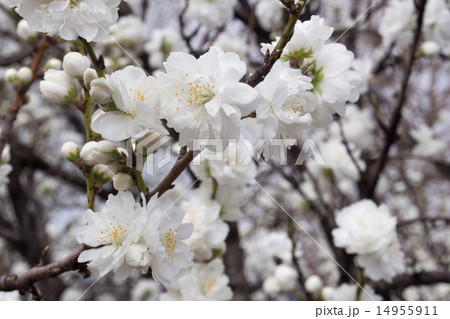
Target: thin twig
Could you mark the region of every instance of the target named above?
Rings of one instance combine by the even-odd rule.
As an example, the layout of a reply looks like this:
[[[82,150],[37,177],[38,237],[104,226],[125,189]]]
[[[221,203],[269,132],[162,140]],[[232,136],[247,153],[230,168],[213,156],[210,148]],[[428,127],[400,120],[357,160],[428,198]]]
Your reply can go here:
[[[416,53],[421,33],[425,8],[427,0],[421,0],[417,5],[418,12],[417,23],[417,27],[415,31],[414,38],[405,74],[396,108],[389,127],[385,145],[382,151],[381,156],[376,166],[373,176],[368,185],[365,196],[367,198],[373,198],[376,186],[388,159],[388,154],[392,145],[397,141],[397,130],[400,124],[403,107],[405,103],[408,84],[414,62],[415,62]]]
[[[191,150],[187,151],[187,147],[185,146],[181,148],[179,156],[174,165],[168,174],[160,183],[160,184],[147,194],[146,195],[146,199],[147,201],[158,192],[158,197],[162,196],[166,191],[171,189],[174,187],[173,183],[179,176],[188,166],[194,157],[194,152]]]

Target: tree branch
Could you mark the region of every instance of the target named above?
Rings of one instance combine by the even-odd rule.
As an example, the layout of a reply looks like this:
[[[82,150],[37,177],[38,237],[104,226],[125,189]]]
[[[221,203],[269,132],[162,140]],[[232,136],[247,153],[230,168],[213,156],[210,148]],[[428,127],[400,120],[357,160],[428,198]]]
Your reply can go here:
[[[62,260],[43,266],[38,265],[34,267],[22,274],[18,275],[7,275],[0,277],[0,291],[12,291],[17,290],[22,293],[29,291],[34,288],[34,283],[49,278],[56,277],[65,272],[78,270],[86,278],[90,276],[90,273],[87,269],[86,263],[80,264],[77,260],[82,251],[83,251],[89,248],[83,244],[74,252]]]
[[[174,165],[168,174],[160,183],[160,184],[147,194],[146,195],[146,199],[147,201],[158,192],[158,197],[162,196],[166,191],[171,189],[174,187],[173,183],[179,176],[188,166],[191,161],[193,160],[194,156],[194,152],[191,150],[187,151],[187,145],[181,148],[179,156],[176,161]]]
[[[427,0],[420,0],[417,5],[418,14],[417,21],[417,27],[415,31],[414,38],[409,58],[398,101],[387,133],[386,142],[382,151],[380,159],[377,164],[372,178],[369,183],[365,193],[365,198],[373,198],[376,186],[388,159],[388,154],[392,145],[395,143],[398,137],[397,132],[401,119],[402,111],[406,98],[407,88],[413,65],[415,61],[416,53],[421,33],[425,8]]]
[[[270,71],[275,63],[281,56],[283,50],[288,42],[291,38],[294,32],[294,28],[303,9],[306,4],[307,0],[302,0],[296,3],[292,0],[284,0],[280,2],[282,2],[286,7],[290,9],[289,18],[288,22],[283,32],[281,37],[276,46],[271,53],[267,52],[266,58],[264,63],[258,69],[253,72],[247,80],[247,84],[254,87],[263,80]]]
[[[450,283],[450,272],[430,271],[428,272],[421,272],[410,274],[406,274],[400,275],[394,278],[394,279],[391,285],[383,281],[378,282],[373,285],[376,292],[377,293],[383,296],[387,296],[390,291],[397,291],[395,292],[400,293],[405,289],[411,286],[430,285],[440,283]]]
[[[45,52],[49,45],[47,36],[44,36],[41,41],[38,51],[34,54],[33,61],[31,66],[32,76],[32,80],[28,84],[21,87],[17,93],[13,102],[10,108],[3,119],[1,132],[0,137],[0,154],[1,156],[4,147],[8,141],[13,127],[13,124],[20,109],[23,104],[25,104],[26,94],[33,83],[37,78],[37,74],[39,70],[39,66],[43,58]]]

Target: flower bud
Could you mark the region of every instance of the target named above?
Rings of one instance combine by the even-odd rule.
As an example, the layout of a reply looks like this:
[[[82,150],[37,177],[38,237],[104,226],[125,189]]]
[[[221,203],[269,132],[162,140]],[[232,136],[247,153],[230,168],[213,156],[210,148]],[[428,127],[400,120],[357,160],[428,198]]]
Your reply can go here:
[[[65,72],[71,76],[81,79],[82,79],[83,75],[85,71],[90,65],[90,63],[89,58],[77,52],[69,52],[64,56],[63,63],[63,68]]]
[[[272,297],[275,297],[280,294],[281,288],[276,278],[271,276],[271,277],[266,278],[262,286],[263,291],[268,295]]]
[[[9,68],[5,71],[4,76],[4,80],[9,83],[12,83],[16,81],[17,79],[17,70],[13,68]]]
[[[37,40],[37,35],[38,33],[34,31],[31,31],[28,24],[26,20],[23,19],[18,23],[16,32],[19,38],[29,43],[35,43]]]
[[[419,54],[423,55],[424,56],[434,56],[438,54],[440,49],[439,44],[434,41],[424,41],[419,48]]]
[[[310,275],[305,281],[305,290],[310,293],[317,293],[321,290],[323,286],[323,282],[321,278],[319,276],[315,275]]]
[[[31,82],[33,75],[31,69],[28,67],[21,67],[17,72],[17,78],[23,86]]]
[[[125,191],[130,189],[133,183],[133,179],[132,178],[129,174],[123,173],[118,173],[112,177],[113,185],[114,188],[119,191]]]
[[[44,81],[40,81],[40,89],[42,94],[44,98],[51,102],[56,103],[60,103],[65,104],[70,103],[75,101],[77,96],[77,90],[74,82],[68,74],[63,71],[49,69],[44,76]]]
[[[97,73],[93,68],[87,68],[84,73],[83,76],[83,80],[85,85],[88,87],[89,84],[90,86],[91,81],[92,81],[98,78]]]
[[[333,295],[335,290],[335,288],[328,286],[324,286],[321,292],[321,294],[323,299],[326,300],[332,300]]]
[[[151,260],[151,257],[148,251],[146,246],[139,244],[132,244],[126,251],[126,255],[125,257],[126,263],[132,267],[141,267],[146,269],[149,265]]]
[[[86,165],[93,166],[96,164],[112,164],[117,163],[120,155],[115,145],[109,141],[103,140],[99,142],[92,141],[85,144],[81,149],[80,156]]]
[[[282,265],[277,266],[275,270],[274,276],[278,282],[279,286],[285,291],[289,291],[295,288],[297,281],[298,274],[297,273],[292,267],[284,264],[280,264]]]
[[[111,99],[112,95],[112,89],[108,82],[104,77],[93,80],[90,84],[90,94],[93,101],[100,104],[104,104],[108,103]]]
[[[62,68],[62,64],[61,60],[60,60],[56,58],[52,58],[48,60],[44,66],[44,70],[47,71],[48,69],[52,69],[59,70]]]
[[[94,166],[93,170],[94,182],[100,182],[101,184],[105,184],[111,181],[111,180],[115,173],[110,167],[111,166],[100,164],[98,164]]]
[[[75,143],[70,141],[64,143],[61,149],[61,153],[63,157],[73,163],[79,160],[80,154],[80,147]]]

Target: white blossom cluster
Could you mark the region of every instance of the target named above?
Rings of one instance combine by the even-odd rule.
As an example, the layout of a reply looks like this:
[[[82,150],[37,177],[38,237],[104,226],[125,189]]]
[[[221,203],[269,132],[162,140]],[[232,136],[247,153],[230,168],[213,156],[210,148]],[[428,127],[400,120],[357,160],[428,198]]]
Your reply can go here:
[[[365,270],[365,275],[374,280],[380,280],[391,281],[394,276],[405,271],[404,255],[399,244],[396,231],[396,218],[391,216],[388,208],[384,205],[376,206],[376,204],[369,200],[362,200],[342,209],[336,216],[336,223],[338,227],[332,231],[335,245],[344,249],[350,254],[358,254],[356,259],[359,266]]]
[[[394,54],[401,55],[410,45],[413,39],[413,35],[415,23],[417,16],[415,9],[414,1],[410,0],[396,0],[389,2],[379,26],[378,31],[382,37],[384,46],[388,46],[394,43]],[[424,14],[423,30],[425,43],[424,41],[421,47],[421,51],[425,55],[433,56],[440,52],[446,55],[450,54],[450,36],[448,32],[450,25],[450,8],[448,4],[445,0],[431,0],[427,2]]]
[[[392,283],[395,277],[406,272],[406,256],[413,255],[415,271],[434,266],[427,251],[416,249],[415,243],[406,242],[398,228],[401,221],[414,221],[423,215],[407,191],[423,186],[428,173],[425,162],[445,165],[448,112],[440,111],[429,118],[416,119],[412,100],[405,104],[401,120],[408,123],[397,132],[410,148],[405,154],[400,151],[404,144],[391,148],[392,161],[407,155],[409,159],[392,165],[403,166],[405,182],[395,180],[395,174],[386,169],[380,176],[373,199],[363,199],[361,190],[368,167],[378,159],[376,154],[384,145],[378,134],[385,129],[387,97],[373,90],[376,60],[385,50],[400,59],[411,46],[417,21],[417,9],[413,0],[389,0],[379,22],[380,48],[358,58],[333,36],[334,28],[344,29],[357,22],[345,10],[348,0],[333,1],[325,10],[327,18],[316,15],[322,12],[311,7],[314,13],[309,20],[296,22],[292,36],[269,71],[254,87],[249,84],[256,65],[277,48],[289,12],[278,0],[250,1],[255,27],[274,42],[261,44],[252,36],[235,36],[248,30],[233,19],[236,10],[243,9],[237,0],[189,0],[183,13],[189,32],[171,24],[151,27],[135,12],[119,19],[118,11],[121,0],[63,0],[43,1],[8,0],[9,5],[24,19],[17,25],[17,37],[29,44],[35,44],[41,32],[70,41],[82,37],[104,56],[104,70],[82,52],[68,52],[62,60],[50,59],[43,63],[43,79],[38,82],[38,90],[49,106],[32,90],[15,124],[20,130],[19,143],[36,146],[44,152],[43,158],[53,164],[57,156],[40,143],[44,135],[52,145],[62,145],[61,154],[71,168],[88,176],[98,194],[115,190],[93,209],[88,209],[75,229],[69,227],[79,215],[64,223],[68,231],[62,235],[52,219],[45,229],[50,238],[58,243],[61,252],[52,257],[67,255],[74,240],[89,247],[77,259],[100,277],[113,273],[112,285],[120,286],[124,278],[135,284],[129,294],[132,300],[232,300],[233,292],[225,266],[230,225],[236,223],[243,252],[244,274],[252,289],[251,300],[289,300],[306,293],[319,300],[382,300],[375,290],[378,280]],[[429,0],[425,9],[422,35],[416,58],[450,56],[450,10],[446,0]],[[160,177],[141,178],[141,170],[163,153],[168,139],[168,150],[186,149],[195,153],[193,161],[168,192],[145,198]],[[346,251],[371,283],[360,286],[340,282],[337,266],[327,257],[309,258],[326,245],[326,241]],[[51,197],[67,206],[70,213],[83,202],[68,189],[58,187],[57,176],[51,178],[41,172],[33,176],[33,190],[40,199]],[[325,166],[308,160],[300,170],[277,164],[287,161],[290,149],[306,138],[311,138]],[[53,119],[59,110],[54,103],[82,111],[90,125],[86,130],[88,143],[77,133],[62,133],[69,123]],[[2,71],[5,82],[17,91],[35,79],[30,67],[14,66]],[[5,197],[12,169],[10,147],[6,145],[0,158],[0,197]],[[320,206],[335,219],[336,225],[325,239],[324,216],[310,213]],[[62,300],[74,300],[84,293],[82,288],[70,286],[62,295]],[[427,205],[443,211],[448,207],[444,199],[433,198]],[[26,129],[31,123],[40,127],[36,137]],[[114,300],[114,294],[104,293],[95,298],[99,300]],[[138,143],[146,139],[147,153],[141,155]],[[65,50],[74,50],[73,42],[59,41]],[[411,226],[411,235],[423,235],[424,229]],[[437,241],[448,242],[445,232],[436,233]],[[178,188],[178,183],[191,185],[183,194]],[[290,232],[298,221],[303,231]],[[440,72],[424,75],[423,83]],[[426,191],[439,193],[439,187],[434,185]],[[150,67],[146,70],[139,66],[143,61]],[[20,271],[24,266],[17,262],[14,267]],[[52,209],[44,211],[53,219]],[[363,107],[368,100],[373,108]],[[315,240],[310,244],[305,233]],[[75,123],[83,117],[70,119]]]

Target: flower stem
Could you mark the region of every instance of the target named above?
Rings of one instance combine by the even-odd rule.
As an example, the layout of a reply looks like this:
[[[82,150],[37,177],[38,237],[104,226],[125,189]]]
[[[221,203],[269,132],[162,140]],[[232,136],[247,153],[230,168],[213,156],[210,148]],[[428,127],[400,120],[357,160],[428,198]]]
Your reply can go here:
[[[105,70],[104,72],[105,67],[102,58],[98,59],[91,43],[87,41],[84,38],[80,37],[77,40],[77,44],[80,51],[80,53],[84,54],[88,54],[97,73],[98,77],[105,77]],[[84,47],[80,49],[80,46]],[[86,51],[83,50],[85,49]]]
[[[360,301],[361,296],[364,283],[364,269],[360,268],[359,267],[358,282],[357,292],[356,294],[355,301]]]
[[[93,136],[91,127],[92,115],[92,104],[90,95],[89,91],[85,90],[85,109],[83,113],[85,124],[86,141],[89,142],[93,140]],[[88,203],[88,208],[94,211],[95,207],[95,197],[94,178],[91,167],[88,172],[84,173],[86,184]]]

